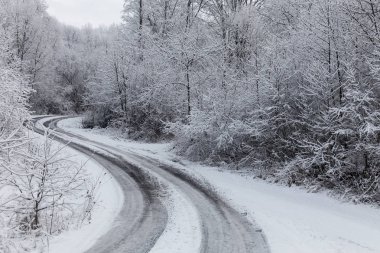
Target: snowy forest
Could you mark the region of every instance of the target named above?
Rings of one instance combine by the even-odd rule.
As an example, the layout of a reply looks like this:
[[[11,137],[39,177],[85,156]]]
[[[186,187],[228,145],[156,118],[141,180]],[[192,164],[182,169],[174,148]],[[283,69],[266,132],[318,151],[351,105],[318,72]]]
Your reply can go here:
[[[171,142],[177,155],[189,160],[219,167],[229,171],[248,170],[257,178],[289,186],[300,186],[314,192],[327,191],[340,198],[358,203],[380,204],[380,1],[374,0],[124,0],[121,24],[94,28],[90,25],[79,28],[61,23],[47,12],[48,6],[44,0],[0,0],[0,190],[3,197],[0,202],[0,226],[7,229],[0,230],[0,252],[20,252],[20,247],[12,238],[26,235],[38,238],[59,234],[69,227],[67,220],[74,224],[90,223],[97,188],[102,180],[92,178],[80,165],[71,163],[61,152],[62,148],[51,143],[46,132],[44,140],[36,143],[27,131],[35,115],[82,115],[84,129],[116,129],[126,138],[148,143]]]
[[[328,188],[343,194],[351,193],[361,201],[379,201],[380,162],[380,85],[380,3],[375,0],[290,0],[241,1],[237,0],[187,0],[126,1],[124,5],[123,24],[95,29],[88,26],[81,29],[63,25],[47,14],[44,2],[39,0],[17,1],[1,0],[1,84],[3,91],[2,102],[2,140],[6,140],[17,124],[28,118],[30,114],[62,114],[83,113],[87,115],[84,123],[86,127],[117,127],[131,138],[152,141],[173,137],[178,153],[194,160],[227,165],[232,168],[253,167],[261,177],[279,179],[290,184]]]
[[[17,187],[22,193],[16,201],[38,203],[44,193],[33,196],[47,175],[54,179],[56,165],[70,167],[59,159],[46,159],[46,152],[54,156],[45,143],[41,149],[31,147],[22,125],[34,115],[51,114],[62,115],[85,114],[83,125],[87,128],[117,128],[129,138],[146,142],[173,141],[176,153],[193,161],[222,166],[231,170],[250,168],[260,178],[289,185],[305,186],[313,190],[327,189],[358,202],[380,203],[380,1],[374,0],[125,0],[121,24],[108,27],[92,28],[89,24],[82,29],[62,24],[48,14],[44,0],[0,0],[0,160],[0,183]],[[4,208],[15,215],[30,213],[36,215],[26,222],[30,227],[40,226],[38,213],[59,206],[60,194],[46,193],[49,205],[41,208],[30,204],[30,210],[13,210],[14,204]],[[85,176],[78,172],[81,168],[72,168],[73,172],[68,184],[76,189]],[[30,182],[37,179],[31,175],[30,164],[40,177],[33,187]],[[45,171],[50,164],[52,172]],[[25,178],[18,184],[16,178]]]

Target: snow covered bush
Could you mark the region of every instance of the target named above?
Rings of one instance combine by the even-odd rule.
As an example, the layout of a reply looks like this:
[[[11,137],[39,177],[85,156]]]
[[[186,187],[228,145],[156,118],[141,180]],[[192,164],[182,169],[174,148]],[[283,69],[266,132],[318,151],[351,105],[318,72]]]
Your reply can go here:
[[[345,194],[350,193],[357,196],[358,200],[363,201],[367,201],[378,199],[379,195],[380,154],[379,149],[380,120],[379,105],[374,92],[369,85],[356,83],[352,75],[352,81],[349,81],[345,87],[345,95],[342,101],[342,104],[331,108],[319,118],[318,123],[311,128],[314,134],[314,136],[300,142],[300,151],[297,156],[296,163],[292,161],[297,169],[293,172],[287,172],[294,182],[300,184],[307,180],[311,180],[310,184],[319,185],[333,189]]]
[[[41,144],[29,144],[29,151],[27,157],[24,157],[24,163],[17,166],[18,170],[12,170],[10,174],[6,179],[4,183],[10,187],[16,188],[15,194],[11,196],[11,201],[6,201],[5,209],[9,209],[18,214],[13,222],[19,224],[21,230],[26,231],[36,230],[42,228],[51,235],[63,230],[69,225],[64,220],[70,220],[70,216],[82,215],[76,211],[82,210],[88,199],[93,199],[90,193],[92,190],[92,182],[89,175],[84,171],[83,166],[77,164],[61,154],[64,147],[59,147],[53,148],[48,136],[45,136],[45,141]],[[11,210],[13,206],[17,210]],[[18,211],[16,208],[23,207]]]
[[[188,119],[188,123],[179,122],[175,123],[168,123],[166,131],[176,136],[176,148],[179,153],[191,159],[198,161],[203,161],[208,159],[213,151],[215,144],[215,132],[213,123],[214,119],[208,115],[204,113],[199,111],[195,111]]]
[[[1,184],[3,194],[0,198],[0,217],[7,223],[6,227],[13,228],[1,239],[11,241],[24,241],[27,237],[32,241],[39,238],[43,240],[50,236],[57,235],[66,230],[76,228],[87,222],[91,222],[91,213],[96,203],[96,191],[100,183],[99,179],[95,179],[84,170],[84,165],[71,161],[63,151],[66,146],[55,146],[46,134],[45,139],[41,144],[35,141],[14,151],[11,159],[3,160],[1,164],[2,169]]]

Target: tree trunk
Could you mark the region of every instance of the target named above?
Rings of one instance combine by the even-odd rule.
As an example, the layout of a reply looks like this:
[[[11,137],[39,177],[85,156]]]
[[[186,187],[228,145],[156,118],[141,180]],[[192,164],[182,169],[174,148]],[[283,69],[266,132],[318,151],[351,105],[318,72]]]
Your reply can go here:
[[[144,57],[143,52],[143,14],[144,16],[143,7],[143,0],[139,0],[139,36],[138,40],[139,52],[140,50],[139,55],[140,53],[139,57],[140,61],[143,61]]]
[[[189,117],[191,114],[191,90],[190,81],[189,66],[189,62],[186,67],[186,74],[187,90],[187,102],[188,104],[187,109],[187,113]]]

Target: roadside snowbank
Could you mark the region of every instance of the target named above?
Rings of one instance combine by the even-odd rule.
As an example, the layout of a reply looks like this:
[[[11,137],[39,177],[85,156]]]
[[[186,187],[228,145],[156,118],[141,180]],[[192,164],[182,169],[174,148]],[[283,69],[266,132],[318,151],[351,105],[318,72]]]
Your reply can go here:
[[[191,166],[212,184],[221,190],[221,194],[229,198],[231,202],[241,210],[246,212],[263,228],[273,253],[281,253],[355,253],[380,252],[380,211],[369,207],[342,203],[322,194],[310,194],[301,189],[281,187],[227,172],[222,172],[215,169],[198,166]]]
[[[247,213],[248,217],[261,226],[266,234],[272,253],[361,253],[380,252],[380,209],[363,205],[356,205],[349,203],[342,203],[321,193],[314,194],[305,192],[303,189],[280,186],[253,179],[248,176],[221,170],[217,168],[208,167],[182,160],[170,151],[170,144],[148,144],[132,142],[118,139],[116,134],[109,133],[105,130],[92,130],[80,129],[80,118],[63,120],[59,126],[67,131],[78,134],[90,139],[95,139],[99,142],[118,147],[127,151],[134,152],[154,158],[188,172],[200,178],[205,179],[218,189],[223,196],[234,206],[243,213]]]
[[[124,197],[121,188],[115,179],[100,165],[95,161],[88,157],[68,147],[65,147],[62,152],[73,161],[80,165],[85,164],[84,168],[94,179],[101,178],[101,183],[97,192],[96,205],[93,210],[91,222],[90,224],[86,223],[77,229],[64,232],[58,236],[51,238],[48,249],[42,252],[57,253],[82,253],[89,249],[98,239],[112,228],[113,222],[122,208]],[[29,132],[30,137],[35,138],[37,142],[44,137],[33,132]],[[39,122],[40,128],[42,123],[47,120],[42,120]],[[53,145],[62,145],[55,141]],[[36,250],[36,253],[41,251]]]

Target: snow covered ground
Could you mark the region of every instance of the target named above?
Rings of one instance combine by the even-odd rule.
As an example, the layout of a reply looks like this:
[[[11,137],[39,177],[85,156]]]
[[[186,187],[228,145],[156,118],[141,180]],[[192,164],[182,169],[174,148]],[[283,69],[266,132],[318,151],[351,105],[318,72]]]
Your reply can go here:
[[[79,165],[85,164],[84,169],[95,179],[101,178],[102,183],[100,185],[97,192],[96,199],[97,203],[93,210],[91,224],[86,223],[70,231],[66,231],[59,235],[50,239],[48,247],[43,249],[42,252],[57,253],[81,253],[87,250],[104,234],[112,228],[113,221],[117,216],[123,204],[124,198],[122,190],[115,179],[101,166],[97,162],[86,156],[66,146],[62,151],[64,157],[70,157],[70,160],[74,161]],[[30,137],[35,138],[35,141],[42,141],[43,137],[31,131],[29,133]],[[41,252],[41,249],[36,249],[34,253]],[[62,145],[54,141],[54,146]],[[42,125],[43,121],[40,122]]]
[[[58,125],[67,131],[123,149],[154,158],[182,170],[185,170],[201,179],[205,179],[209,182],[234,206],[243,213],[247,213],[248,217],[258,223],[264,230],[273,253],[361,253],[380,252],[380,210],[373,207],[348,203],[343,203],[322,193],[307,193],[303,189],[280,186],[266,183],[248,176],[221,170],[217,168],[204,166],[181,159],[170,151],[170,144],[149,144],[133,142],[120,139],[116,132],[105,130],[91,130],[81,129],[80,118],[61,121]],[[175,215],[178,210],[169,213],[172,228],[179,228],[182,221],[181,217]],[[164,252],[165,243],[157,245],[155,252]]]

